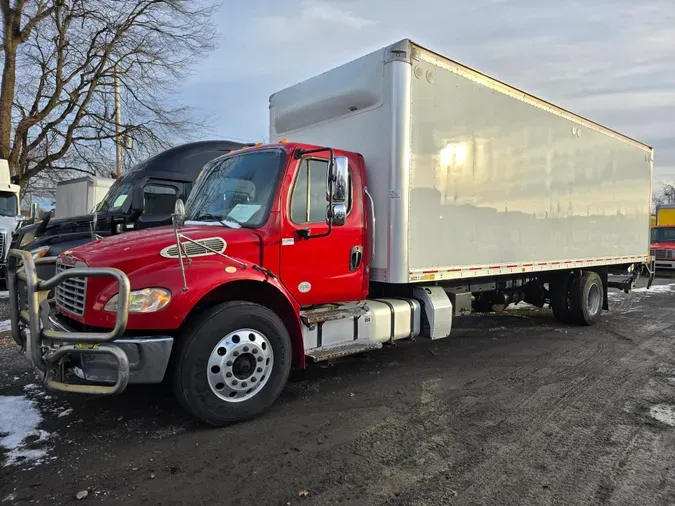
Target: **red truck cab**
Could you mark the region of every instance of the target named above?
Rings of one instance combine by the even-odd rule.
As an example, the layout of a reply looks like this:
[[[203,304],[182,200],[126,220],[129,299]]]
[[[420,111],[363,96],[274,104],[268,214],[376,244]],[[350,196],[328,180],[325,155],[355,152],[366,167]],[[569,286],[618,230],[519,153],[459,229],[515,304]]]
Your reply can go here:
[[[655,259],[655,266],[659,269],[675,269],[675,226],[656,226],[651,229],[651,244],[650,248],[653,252]]]
[[[129,282],[129,294],[120,294],[120,284],[110,277],[74,277],[55,288],[56,311],[50,315],[50,324],[63,331],[98,332],[114,328],[120,315],[120,299],[129,299],[125,336],[115,342],[129,357],[129,382],[160,382],[165,375],[171,354],[176,357],[175,386],[179,400],[202,420],[216,425],[258,413],[279,395],[292,363],[304,367],[305,353],[300,308],[365,299],[368,292],[370,247],[364,159],[358,154],[294,143],[282,143],[243,149],[221,157],[200,176],[178,228],[164,227],[142,232],[133,232],[96,241],[59,255],[56,272],[66,272],[74,268],[113,268],[125,273]],[[74,361],[76,374],[88,382],[119,383],[120,363],[96,353],[81,353]],[[203,368],[206,361],[210,375],[200,375],[195,368]],[[210,388],[220,399],[198,394]],[[334,175],[342,169],[341,180]]]

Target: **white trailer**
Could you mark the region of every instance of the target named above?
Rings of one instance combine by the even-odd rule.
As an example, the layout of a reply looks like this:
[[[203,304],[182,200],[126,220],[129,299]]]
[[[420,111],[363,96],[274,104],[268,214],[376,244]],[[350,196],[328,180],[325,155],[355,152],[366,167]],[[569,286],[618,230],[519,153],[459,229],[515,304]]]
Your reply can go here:
[[[84,177],[58,183],[56,191],[55,218],[65,218],[89,214],[103,199],[116,179],[88,176]]]
[[[577,267],[603,266],[634,261],[648,262],[653,151],[650,147],[441,56],[410,41],[405,40],[274,94],[270,100],[272,142],[281,138],[361,152],[368,167],[368,186],[373,196],[378,223],[375,258],[371,270],[372,280],[393,283],[460,279]]]

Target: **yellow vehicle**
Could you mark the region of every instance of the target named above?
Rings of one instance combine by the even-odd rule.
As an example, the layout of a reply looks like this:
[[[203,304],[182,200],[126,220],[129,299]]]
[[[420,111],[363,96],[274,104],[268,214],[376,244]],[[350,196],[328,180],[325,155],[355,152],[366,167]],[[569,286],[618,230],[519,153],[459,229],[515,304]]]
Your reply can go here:
[[[656,226],[657,225],[656,216],[657,215],[651,215],[650,218],[650,228],[652,228]]]
[[[669,204],[665,205],[661,205],[657,206],[656,211],[656,225],[661,226],[675,226],[675,204]]]

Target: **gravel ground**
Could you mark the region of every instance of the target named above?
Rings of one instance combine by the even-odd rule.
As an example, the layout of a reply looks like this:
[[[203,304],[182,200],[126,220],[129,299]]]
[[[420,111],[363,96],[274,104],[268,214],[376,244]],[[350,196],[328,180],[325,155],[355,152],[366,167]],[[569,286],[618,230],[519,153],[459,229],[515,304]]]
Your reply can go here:
[[[675,504],[675,280],[660,280],[657,290],[611,295],[612,309],[595,328],[568,327],[554,321],[548,310],[519,309],[495,315],[456,318],[452,337],[436,341],[421,339],[293,374],[290,383],[273,409],[256,420],[222,429],[204,429],[185,415],[163,387],[131,387],[119,397],[95,398],[43,392],[6,332],[0,335],[0,443],[11,450],[0,449],[0,504],[126,503],[133,504],[393,504],[632,505]],[[0,297],[0,321],[7,318],[6,298]],[[13,409],[21,415],[9,421]]]

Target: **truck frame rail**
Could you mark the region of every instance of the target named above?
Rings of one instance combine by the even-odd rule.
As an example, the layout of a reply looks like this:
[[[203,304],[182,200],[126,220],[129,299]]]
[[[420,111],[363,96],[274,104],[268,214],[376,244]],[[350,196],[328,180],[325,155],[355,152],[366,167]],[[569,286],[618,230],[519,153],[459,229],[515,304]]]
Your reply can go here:
[[[7,285],[9,293],[10,318],[12,335],[19,346],[25,351],[29,361],[44,383],[49,389],[71,392],[95,394],[115,394],[124,390],[128,383],[130,374],[128,357],[122,349],[110,342],[122,336],[126,329],[129,314],[130,284],[128,277],[120,270],[112,268],[75,268],[60,272],[48,280],[42,280],[38,278],[33,257],[29,252],[12,248],[8,255]],[[41,306],[46,301],[49,291],[68,279],[76,277],[112,277],[117,281],[119,302],[117,307],[115,325],[113,329],[107,332],[71,332],[53,329],[42,321],[40,316]],[[56,371],[61,360],[71,354],[91,353],[111,355],[116,360],[118,373],[116,382],[113,386],[67,383],[56,378]],[[25,309],[22,308],[20,295],[23,290],[25,298]],[[53,262],[52,257],[38,260]]]

